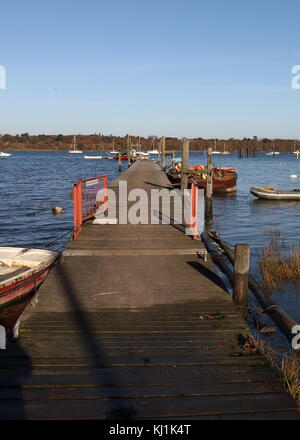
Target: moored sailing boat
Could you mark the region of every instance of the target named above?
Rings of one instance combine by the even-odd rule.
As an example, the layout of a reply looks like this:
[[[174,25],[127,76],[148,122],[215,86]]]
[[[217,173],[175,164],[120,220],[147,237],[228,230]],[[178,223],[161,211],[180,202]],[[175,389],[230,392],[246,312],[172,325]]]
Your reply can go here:
[[[159,154],[159,150],[156,148],[155,147],[155,143],[156,137],[153,137],[150,150],[147,152],[151,155],[157,155]]]
[[[271,156],[280,155],[280,152],[275,151],[274,139],[272,142],[272,149],[271,151],[266,153],[267,156]]]
[[[76,138],[76,136],[73,137],[73,138],[69,152],[71,154],[81,154],[82,152],[82,151],[77,149]]]

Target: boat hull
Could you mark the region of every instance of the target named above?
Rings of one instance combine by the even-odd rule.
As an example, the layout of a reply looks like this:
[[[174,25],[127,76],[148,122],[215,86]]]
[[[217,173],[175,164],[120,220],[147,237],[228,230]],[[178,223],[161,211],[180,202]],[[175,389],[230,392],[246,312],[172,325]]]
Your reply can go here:
[[[122,160],[127,160],[127,155],[121,155],[120,158]],[[118,156],[114,157],[111,159],[118,160]]]
[[[296,201],[296,200],[300,201],[300,191],[286,191],[272,190],[263,188],[257,186],[250,188],[250,190],[251,194],[260,199],[265,200],[277,200],[284,201],[284,200],[288,201],[293,200],[291,201]]]
[[[220,170],[214,169],[213,174],[213,193],[231,193],[237,191],[237,174],[236,172],[223,169]],[[201,174],[191,173],[188,177],[188,185],[190,186],[192,182],[197,184],[198,188],[206,190],[207,179],[203,178]],[[179,174],[169,172],[167,175],[171,183],[175,186],[181,186],[181,175]]]
[[[212,177],[213,181],[213,193],[231,193],[237,191],[237,173],[234,171],[222,169],[214,169]],[[203,178],[201,174],[195,174],[191,177],[196,181],[199,188],[206,190],[207,183],[207,179]]]
[[[84,155],[84,159],[96,159],[94,160],[98,159],[102,159],[102,156],[88,156]]]
[[[54,263],[43,269],[37,273],[16,282],[12,282],[10,285],[0,289],[0,308],[8,305],[18,301],[34,293],[45,279],[50,271]]]
[[[47,276],[49,272],[59,259],[60,255],[58,252],[34,249],[7,247],[0,247],[0,308],[20,300],[35,292]]]

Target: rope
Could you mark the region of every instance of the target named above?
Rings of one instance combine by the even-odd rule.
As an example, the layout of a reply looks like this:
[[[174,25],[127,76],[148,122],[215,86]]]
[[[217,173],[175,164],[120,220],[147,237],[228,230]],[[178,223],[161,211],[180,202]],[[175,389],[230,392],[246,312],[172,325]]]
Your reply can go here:
[[[280,306],[276,305],[271,305],[268,307],[264,310],[263,309],[263,313],[267,313],[272,310],[274,309],[277,310],[275,309],[282,311],[282,308]]]
[[[45,245],[46,248],[48,248],[54,245],[55,243],[63,238],[68,235],[71,235],[72,231],[73,233],[73,228],[71,231],[69,231],[58,237],[54,240],[53,240]],[[61,248],[58,249],[61,249],[64,247],[62,245]]]

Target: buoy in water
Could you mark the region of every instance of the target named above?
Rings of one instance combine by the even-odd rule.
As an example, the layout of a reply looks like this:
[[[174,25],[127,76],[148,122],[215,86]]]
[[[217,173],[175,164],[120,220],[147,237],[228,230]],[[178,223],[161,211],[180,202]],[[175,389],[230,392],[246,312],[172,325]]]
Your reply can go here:
[[[60,206],[54,206],[56,207],[52,208],[52,213],[55,215],[61,215],[63,210],[64,209]]]

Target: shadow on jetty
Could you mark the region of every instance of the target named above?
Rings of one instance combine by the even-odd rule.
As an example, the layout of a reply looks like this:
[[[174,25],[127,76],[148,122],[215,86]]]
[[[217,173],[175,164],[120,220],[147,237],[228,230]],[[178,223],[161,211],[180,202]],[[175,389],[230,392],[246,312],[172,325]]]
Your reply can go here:
[[[225,291],[227,292],[226,286],[225,285],[220,277],[215,273],[206,267],[202,264],[197,262],[189,261],[191,262],[186,263],[193,268],[205,277],[221,288]]]
[[[24,381],[31,375],[32,369],[31,361],[28,355],[21,345],[19,340],[12,339],[11,331],[18,318],[30,300],[28,297],[25,301],[3,308],[0,313],[0,325],[3,325],[7,331],[6,350],[0,350],[0,420],[22,420],[26,419],[26,411],[23,392]]]

